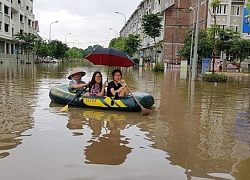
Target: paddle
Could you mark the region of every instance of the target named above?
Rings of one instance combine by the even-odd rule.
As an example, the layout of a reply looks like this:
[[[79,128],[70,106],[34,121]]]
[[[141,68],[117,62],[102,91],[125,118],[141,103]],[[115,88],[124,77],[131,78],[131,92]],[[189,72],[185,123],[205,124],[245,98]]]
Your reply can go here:
[[[144,108],[132,93],[129,89],[127,85],[126,87],[131,95],[132,95],[133,98],[140,107],[142,112],[143,117],[144,116],[148,116],[152,111],[150,109]]]
[[[67,105],[60,109],[62,110],[59,111],[63,112],[64,111],[68,111],[68,105],[73,102],[76,98],[80,97],[84,90],[85,91],[88,87],[89,86],[85,86],[82,91],[81,91],[77,94],[76,95]]]

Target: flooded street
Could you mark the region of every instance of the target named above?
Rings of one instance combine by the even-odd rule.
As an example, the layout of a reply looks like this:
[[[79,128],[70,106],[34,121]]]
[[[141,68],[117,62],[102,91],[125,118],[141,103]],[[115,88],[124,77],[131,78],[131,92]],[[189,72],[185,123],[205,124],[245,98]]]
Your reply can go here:
[[[53,180],[57,179],[64,180],[114,180],[119,179],[153,180],[213,179],[229,179],[246,180],[250,179],[250,76],[229,77],[228,83],[210,83],[199,81],[189,81],[188,75],[184,74],[178,69],[167,69],[163,74],[155,73],[148,68],[137,67],[122,69],[124,78],[132,92],[146,92],[154,96],[155,100],[151,114],[145,118],[140,112],[124,112],[75,107],[69,106],[69,112],[59,112],[63,105],[50,102],[49,91],[53,86],[61,83],[68,84],[67,77],[72,67],[82,67],[88,73],[82,79],[89,82],[95,69],[101,71],[106,80],[108,68],[103,66],[94,66],[87,62],[50,64],[17,64],[13,62],[4,62],[0,67],[0,177],[4,180]]]

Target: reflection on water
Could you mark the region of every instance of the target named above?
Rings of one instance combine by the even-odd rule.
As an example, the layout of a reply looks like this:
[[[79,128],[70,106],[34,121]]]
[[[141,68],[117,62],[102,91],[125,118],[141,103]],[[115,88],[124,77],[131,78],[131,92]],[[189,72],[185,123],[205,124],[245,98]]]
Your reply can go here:
[[[135,122],[135,120],[139,113],[134,113],[135,117],[130,113],[121,114],[117,114],[117,112],[108,111],[106,112],[89,109],[83,110],[81,115],[76,109],[71,109],[68,111],[69,119],[67,125],[66,125],[68,129],[72,131],[74,137],[75,136],[84,135],[81,130],[85,128],[90,128],[92,132],[91,133],[91,138],[87,142],[87,144],[84,149],[85,159],[85,163],[90,164],[98,164],[115,165],[122,164],[125,160],[128,154],[132,152],[131,147],[125,145],[129,143],[129,139],[120,132],[132,126],[131,122]],[[54,106],[52,102],[51,107]]]
[[[7,150],[17,147],[22,141],[23,132],[29,129],[33,126],[33,119],[31,115],[33,111],[31,106],[34,106],[35,100],[35,93],[34,84],[29,82],[34,81],[34,77],[35,69],[29,68],[27,73],[25,68],[13,66],[6,66],[2,65],[0,72],[0,108],[0,155],[0,159],[5,157],[10,154]],[[31,92],[27,92],[28,89]]]
[[[48,166],[54,166],[44,161],[43,154],[49,154],[53,155],[55,166],[61,168],[59,172],[68,172],[68,164],[73,164],[77,175],[73,177],[67,174],[57,178],[80,179],[99,179],[104,176],[101,169],[105,167],[106,179],[117,179],[122,176],[126,179],[131,179],[131,168],[133,172],[132,179],[145,179],[149,178],[162,179],[235,179],[243,180],[250,179],[249,169],[250,165],[250,76],[230,77],[228,83],[210,83],[199,81],[189,81],[188,74],[181,75],[179,69],[168,69],[163,73],[155,73],[149,69],[136,67],[122,69],[124,77],[132,92],[141,91],[152,94],[156,98],[152,113],[147,118],[138,113],[108,111],[84,108],[70,107],[67,113],[60,113],[62,105],[51,103],[48,98],[37,98],[41,97],[48,97],[49,91],[52,86],[59,83],[68,83],[67,76],[71,68],[81,66],[88,72],[84,78],[86,82],[97,68],[106,76],[107,67],[94,67],[88,63],[67,63],[63,65],[59,63],[55,66],[46,64],[26,66],[0,66],[0,101],[0,159],[9,159],[10,149],[20,148],[19,144],[23,141],[24,132],[31,128],[37,129],[36,124],[39,118],[33,113],[34,109],[41,114],[46,112],[46,123],[40,122],[38,131],[41,138],[46,137],[49,132],[57,134],[52,139],[46,138],[46,144],[50,144],[54,148],[42,149],[38,157],[39,167]],[[9,169],[10,165],[2,163],[0,168],[1,176],[5,169]],[[29,149],[40,144],[34,141],[30,144],[22,145]],[[43,174],[54,174],[50,170],[44,169]],[[51,149],[57,149],[60,153],[51,154]],[[64,162],[60,159],[61,155],[69,158]],[[6,179],[11,179],[11,174],[5,174]],[[26,156],[30,155],[34,152],[27,152]],[[36,138],[31,133],[30,139]],[[80,165],[75,162],[80,159]],[[47,105],[49,110],[42,107]],[[60,119],[67,119],[65,123]],[[61,126],[54,126],[57,122]],[[19,167],[22,171],[26,167]],[[129,171],[124,167],[130,167]],[[101,166],[99,164],[112,166]],[[31,159],[29,163],[34,163]],[[64,142],[60,144],[56,142]]]

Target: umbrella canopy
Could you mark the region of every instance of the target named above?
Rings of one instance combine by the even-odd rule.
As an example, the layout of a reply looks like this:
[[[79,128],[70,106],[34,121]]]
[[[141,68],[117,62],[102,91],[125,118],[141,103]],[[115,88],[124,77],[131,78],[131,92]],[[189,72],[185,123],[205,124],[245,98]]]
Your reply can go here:
[[[135,65],[135,63],[130,56],[129,56],[123,51],[118,49],[112,48],[100,48],[95,50],[86,57],[86,59],[93,63],[95,65],[103,65],[110,66],[125,67],[129,67]]]

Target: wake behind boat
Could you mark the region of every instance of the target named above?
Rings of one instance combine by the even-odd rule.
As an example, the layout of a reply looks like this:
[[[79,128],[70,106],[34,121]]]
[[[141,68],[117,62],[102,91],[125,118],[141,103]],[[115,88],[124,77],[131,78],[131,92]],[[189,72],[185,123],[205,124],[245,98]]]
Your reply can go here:
[[[75,100],[74,101],[70,103],[70,105],[87,108],[88,107],[95,108],[112,110],[125,111],[141,111],[141,108],[131,95],[127,95],[124,97],[119,98],[121,99],[114,99],[113,97],[101,96],[85,96],[83,95],[77,98],[75,93],[71,93],[68,89],[68,85],[60,84],[62,85],[57,85],[53,87],[50,91],[49,96],[52,101],[61,104],[65,105],[75,98]],[[140,104],[145,108],[151,108],[154,103],[154,99],[153,96],[147,93],[139,92],[138,92],[133,93],[133,94]]]

